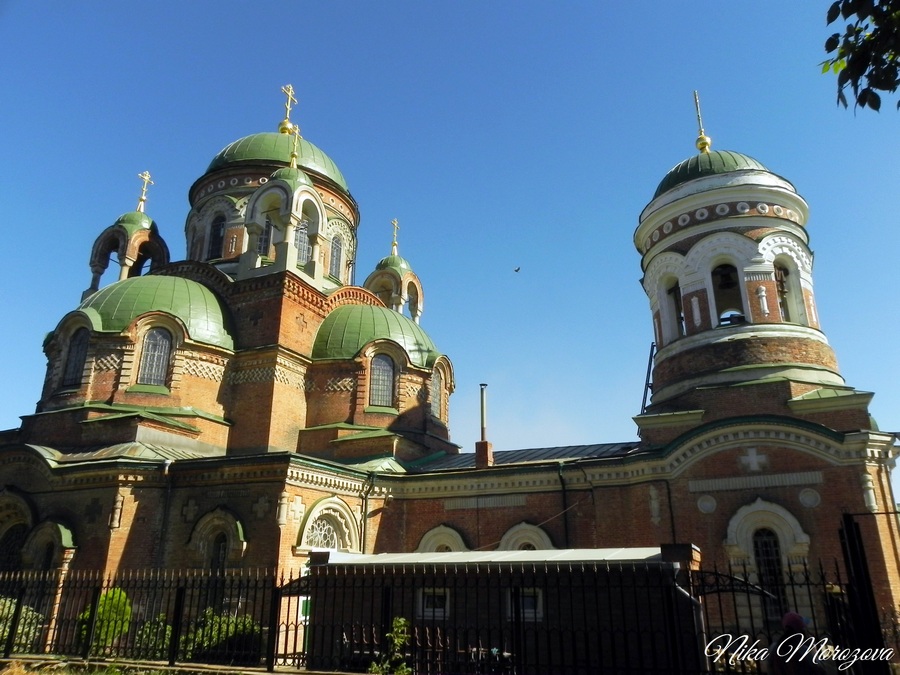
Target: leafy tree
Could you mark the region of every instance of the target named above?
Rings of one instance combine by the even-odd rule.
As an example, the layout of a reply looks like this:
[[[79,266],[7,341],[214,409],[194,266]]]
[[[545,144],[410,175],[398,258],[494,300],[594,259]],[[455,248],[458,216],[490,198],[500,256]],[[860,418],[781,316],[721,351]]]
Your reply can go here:
[[[848,104],[846,92],[848,86],[853,94],[855,107],[869,108],[878,112],[881,106],[881,96],[878,92],[895,93],[900,82],[900,0],[835,0],[827,12],[827,25],[840,21],[848,21],[844,33],[837,32],[828,37],[825,43],[825,50],[829,57],[823,64],[823,72],[833,71],[837,76],[837,102],[846,108]],[[896,105],[900,110],[900,100]]]
[[[125,591],[120,588],[114,587],[102,594],[98,601],[94,635],[91,650],[92,655],[106,652],[120,636],[128,632],[131,623],[132,611],[132,604]],[[87,641],[88,635],[91,608],[87,607],[78,617],[79,634],[82,641]]]

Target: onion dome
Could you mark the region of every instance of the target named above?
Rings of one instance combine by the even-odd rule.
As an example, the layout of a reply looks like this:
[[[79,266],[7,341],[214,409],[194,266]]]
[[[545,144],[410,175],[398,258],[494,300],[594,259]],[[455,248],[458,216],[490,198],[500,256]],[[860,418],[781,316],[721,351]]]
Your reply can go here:
[[[295,189],[301,185],[311,187],[314,185],[307,174],[301,170],[295,167],[286,167],[275,170],[270,178],[273,180],[281,180],[287,183]]]
[[[392,340],[405,350],[413,364],[420,367],[430,367],[440,355],[431,339],[418,324],[402,314],[385,307],[365,305],[343,305],[333,310],[325,319],[318,329],[312,351],[312,358],[316,360],[347,359],[355,358],[366,345],[377,340]]]
[[[242,138],[229,144],[214,157],[205,173],[209,174],[224,169],[245,164],[275,164],[290,165],[293,145],[293,134],[276,132],[263,132]],[[297,164],[302,169],[324,177],[336,184],[342,191],[349,194],[349,189],[343,175],[331,158],[316,146],[301,137],[298,141],[298,153]]]
[[[396,272],[401,276],[405,274],[413,271],[409,262],[404,258],[396,254],[392,254],[380,260],[375,267],[375,271],[386,270],[392,270]]]
[[[112,227],[120,227],[128,233],[129,237],[141,230],[157,230],[157,224],[147,214],[141,211],[131,211],[122,215],[113,223]]]
[[[150,312],[162,312],[176,317],[185,327],[188,336],[191,340],[233,350],[233,339],[227,327],[226,312],[218,298],[206,287],[194,281],[175,276],[148,275],[134,277],[116,282],[90,295],[76,310],[85,314],[90,320],[94,330],[98,332],[119,333],[126,329],[136,318]]]
[[[670,170],[661,181],[654,195],[654,199],[666,192],[682,184],[695,179],[713,175],[745,170],[761,171],[768,172],[767,168],[761,163],[751,157],[737,152],[722,150],[707,150],[691,157],[681,162]]]

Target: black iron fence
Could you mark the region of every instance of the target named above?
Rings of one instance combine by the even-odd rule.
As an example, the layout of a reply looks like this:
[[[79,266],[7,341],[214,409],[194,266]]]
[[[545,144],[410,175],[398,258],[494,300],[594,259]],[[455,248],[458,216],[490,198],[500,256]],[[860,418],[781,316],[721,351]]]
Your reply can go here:
[[[759,656],[781,636],[780,615],[788,609],[806,616],[810,633],[845,651],[832,665],[849,674],[887,673],[900,651],[900,627],[896,608],[884,608],[876,636],[854,619],[853,592],[836,567],[793,565],[777,588],[765,586],[747,569],[689,571],[667,563],[587,563],[313,566],[303,578],[278,577],[260,570],[218,572],[142,570],[105,577],[85,571],[0,573],[0,648],[4,656],[51,654],[78,658],[150,661],[169,664],[210,663],[273,669],[277,666],[361,673],[390,654],[388,635],[397,616],[408,621],[409,638],[398,654],[416,674],[513,673],[517,675],[623,673],[766,673]]]

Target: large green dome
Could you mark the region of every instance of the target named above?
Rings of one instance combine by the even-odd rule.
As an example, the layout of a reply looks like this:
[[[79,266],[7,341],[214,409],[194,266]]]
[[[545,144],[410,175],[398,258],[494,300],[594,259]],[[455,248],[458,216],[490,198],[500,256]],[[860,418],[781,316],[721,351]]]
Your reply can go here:
[[[312,352],[313,359],[353,359],[363,347],[374,340],[385,339],[394,341],[406,351],[415,366],[430,367],[440,354],[432,341],[420,326],[404,315],[385,307],[365,305],[343,305],[333,310],[324,320],[317,332]]]
[[[83,301],[77,309],[87,315],[96,331],[117,333],[123,331],[136,318],[148,312],[163,312],[179,318],[186,327],[189,337],[193,340],[233,350],[233,340],[227,328],[225,312],[219,300],[208,288],[194,281],[174,276],[148,275],[121,280],[98,291]]]
[[[242,138],[228,145],[213,158],[207,170],[207,174],[227,167],[233,164],[260,162],[268,164],[290,164],[293,141],[293,135],[276,132],[264,132]],[[298,143],[298,164],[300,168],[312,171],[329,179],[335,183],[345,192],[350,193],[346,181],[335,163],[318,147],[301,138]]]
[[[654,199],[666,192],[686,182],[702,177],[742,170],[752,170],[769,171],[764,165],[751,157],[740,153],[722,150],[715,150],[695,155],[683,161],[670,170],[660,183],[654,195]]]

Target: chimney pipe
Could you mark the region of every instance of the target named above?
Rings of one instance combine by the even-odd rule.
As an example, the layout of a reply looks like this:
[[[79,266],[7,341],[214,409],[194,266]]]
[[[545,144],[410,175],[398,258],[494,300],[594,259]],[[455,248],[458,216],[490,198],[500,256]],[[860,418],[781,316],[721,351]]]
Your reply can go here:
[[[486,393],[487,383],[480,384],[481,392],[481,440],[476,442],[475,455],[475,464],[476,468],[481,469],[493,466],[494,463],[492,449],[492,445],[487,440],[486,403]]]

